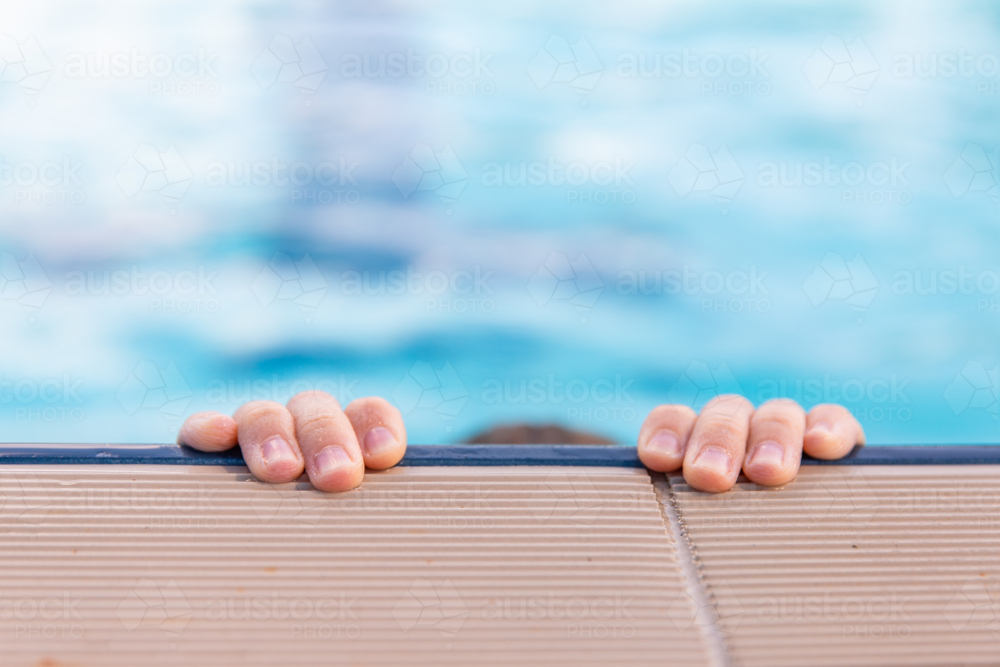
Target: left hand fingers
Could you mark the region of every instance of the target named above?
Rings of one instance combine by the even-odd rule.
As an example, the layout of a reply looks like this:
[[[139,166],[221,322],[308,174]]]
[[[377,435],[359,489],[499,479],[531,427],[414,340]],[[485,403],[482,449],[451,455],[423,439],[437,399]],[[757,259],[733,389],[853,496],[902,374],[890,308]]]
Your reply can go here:
[[[367,469],[382,470],[395,466],[405,455],[407,440],[406,431],[401,412],[385,400],[379,397],[359,398],[349,404],[344,411],[354,429],[363,457]]]
[[[788,399],[774,399],[765,403],[756,411],[751,419],[744,472],[749,480],[755,483],[768,486],[777,486],[793,481],[800,467],[806,421],[805,411],[795,402]]]

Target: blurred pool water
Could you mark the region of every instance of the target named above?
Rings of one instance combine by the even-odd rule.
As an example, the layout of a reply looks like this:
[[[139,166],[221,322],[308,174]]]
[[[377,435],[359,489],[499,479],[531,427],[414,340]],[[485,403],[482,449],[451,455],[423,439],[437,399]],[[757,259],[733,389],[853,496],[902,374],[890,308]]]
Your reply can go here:
[[[0,93],[0,306],[4,354],[0,358],[0,413],[5,441],[171,442],[184,415],[203,409],[231,411],[247,399],[286,400],[300,389],[324,389],[344,403],[367,394],[384,395],[404,412],[412,442],[455,442],[499,422],[552,422],[633,443],[647,410],[664,401],[699,406],[720,392],[844,404],[861,420],[873,444],[997,442],[998,438],[998,326],[1000,322],[1000,132],[1000,8],[987,2],[950,6],[931,3],[619,3],[604,7],[516,2],[470,9],[440,3],[125,3],[40,2],[22,5],[4,28]]]

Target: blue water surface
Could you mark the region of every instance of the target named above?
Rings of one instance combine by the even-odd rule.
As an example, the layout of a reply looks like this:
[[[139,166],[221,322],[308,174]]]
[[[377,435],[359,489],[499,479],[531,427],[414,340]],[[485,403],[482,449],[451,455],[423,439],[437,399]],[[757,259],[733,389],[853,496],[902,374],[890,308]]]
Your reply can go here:
[[[699,406],[719,392],[740,392],[758,403],[776,396],[847,405],[877,444],[997,442],[998,428],[1000,7],[990,3],[896,2],[533,3],[95,2],[25,2],[5,22],[0,44],[0,275],[0,418],[5,442],[171,442],[184,416],[202,408],[231,411],[246,399],[286,400],[298,390],[321,387],[346,403],[360,396],[383,394],[404,412],[412,443],[455,442],[500,422],[554,422],[632,443],[649,408],[666,401]]]

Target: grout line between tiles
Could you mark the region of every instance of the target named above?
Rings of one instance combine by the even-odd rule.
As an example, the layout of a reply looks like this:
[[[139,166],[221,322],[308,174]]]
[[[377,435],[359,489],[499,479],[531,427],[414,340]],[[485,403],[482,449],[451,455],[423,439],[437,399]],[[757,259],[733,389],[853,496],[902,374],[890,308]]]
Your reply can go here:
[[[709,664],[713,667],[732,667],[728,648],[711,595],[701,575],[688,535],[683,528],[672,487],[665,475],[651,472],[651,479],[666,527],[671,534],[675,543],[680,569],[685,582],[686,592],[696,606],[695,624],[699,627],[704,638],[708,652]]]

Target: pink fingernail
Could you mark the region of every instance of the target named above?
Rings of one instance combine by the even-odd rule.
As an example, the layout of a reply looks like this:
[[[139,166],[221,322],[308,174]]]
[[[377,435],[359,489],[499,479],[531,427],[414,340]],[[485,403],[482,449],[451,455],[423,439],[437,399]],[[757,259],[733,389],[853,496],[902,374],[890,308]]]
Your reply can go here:
[[[314,463],[317,473],[321,476],[325,476],[344,469],[353,469],[356,465],[346,451],[341,446],[328,446],[315,455]]]
[[[682,454],[680,441],[677,436],[673,432],[666,430],[661,430],[653,434],[644,447],[647,451],[661,454],[673,458],[678,458]]]
[[[375,457],[385,453],[393,449],[397,445],[397,441],[391,431],[384,427],[378,426],[369,430],[364,437],[363,444],[365,454],[370,457]]]
[[[265,464],[271,465],[280,461],[297,461],[297,456],[289,443],[281,436],[275,435],[264,442],[261,448],[261,451]]]
[[[727,475],[731,474],[731,470],[732,464],[731,459],[727,451],[716,447],[706,447],[696,458],[694,462],[696,466],[706,468],[714,469]]]
[[[774,469],[779,468],[783,465],[785,449],[777,443],[772,441],[767,441],[760,444],[756,447],[748,465],[755,468],[764,467]]]

